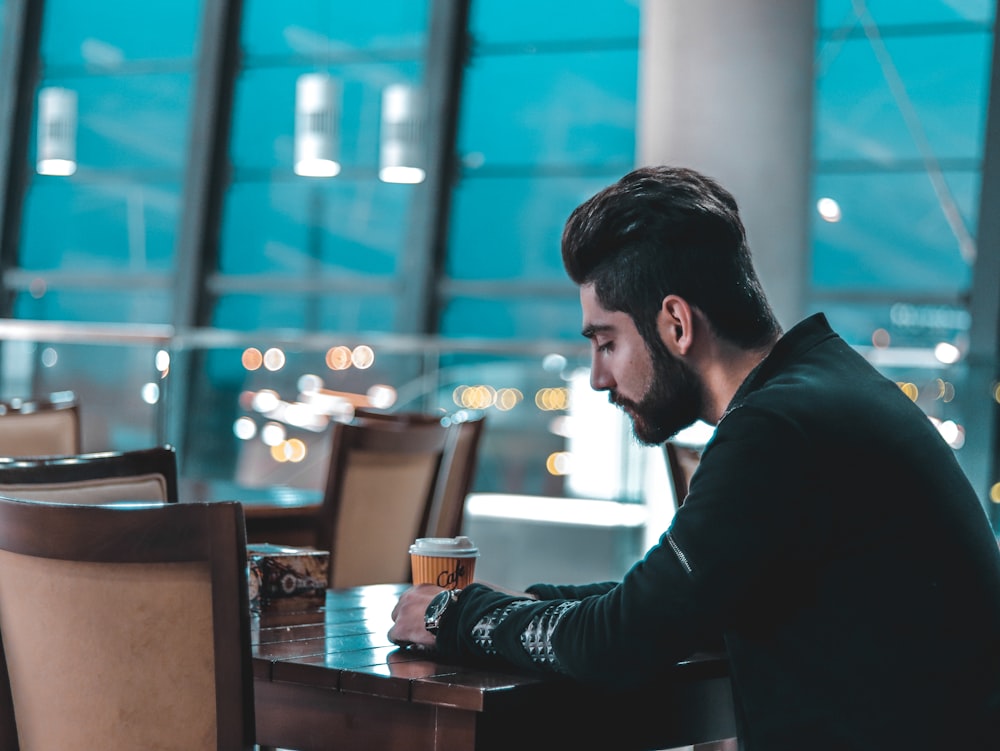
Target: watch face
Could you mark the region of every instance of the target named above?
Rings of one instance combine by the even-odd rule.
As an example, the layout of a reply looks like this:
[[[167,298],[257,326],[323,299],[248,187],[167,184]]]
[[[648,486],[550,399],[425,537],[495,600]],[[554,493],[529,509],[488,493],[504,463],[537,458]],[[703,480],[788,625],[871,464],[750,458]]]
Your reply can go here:
[[[425,626],[429,631],[436,632],[439,625],[440,619],[448,606],[457,595],[454,590],[444,590],[436,595],[429,603],[425,612]]]

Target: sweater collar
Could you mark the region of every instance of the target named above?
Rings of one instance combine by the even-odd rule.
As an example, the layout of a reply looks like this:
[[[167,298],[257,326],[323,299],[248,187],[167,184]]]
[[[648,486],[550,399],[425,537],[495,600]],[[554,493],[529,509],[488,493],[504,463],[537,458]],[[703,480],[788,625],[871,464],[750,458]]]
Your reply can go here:
[[[807,317],[784,334],[776,343],[768,355],[749,373],[735,393],[723,417],[741,404],[747,396],[775,372],[781,370],[788,361],[797,358],[799,354],[810,349],[824,339],[835,334],[830,326],[825,314],[820,312]]]

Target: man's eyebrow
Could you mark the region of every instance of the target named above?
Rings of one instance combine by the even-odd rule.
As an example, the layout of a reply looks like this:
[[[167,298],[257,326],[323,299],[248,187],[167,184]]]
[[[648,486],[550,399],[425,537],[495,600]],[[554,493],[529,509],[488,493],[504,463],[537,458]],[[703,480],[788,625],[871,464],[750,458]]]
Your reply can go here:
[[[581,333],[585,338],[592,339],[596,337],[600,333],[611,331],[613,326],[606,324],[591,324],[584,327]]]

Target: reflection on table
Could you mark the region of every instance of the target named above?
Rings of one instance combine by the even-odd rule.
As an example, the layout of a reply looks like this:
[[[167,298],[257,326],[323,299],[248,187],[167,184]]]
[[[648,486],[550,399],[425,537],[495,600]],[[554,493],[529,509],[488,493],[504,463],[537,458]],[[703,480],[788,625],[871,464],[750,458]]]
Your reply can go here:
[[[597,748],[622,750],[672,748],[735,736],[728,665],[724,655],[697,655],[681,663],[643,690],[619,695],[590,690],[567,680],[452,664],[438,659],[432,653],[401,650],[387,640],[391,609],[405,585],[386,584],[327,591],[325,607],[299,612],[268,611],[254,618],[255,705],[259,745],[309,751],[364,748],[420,750]]]

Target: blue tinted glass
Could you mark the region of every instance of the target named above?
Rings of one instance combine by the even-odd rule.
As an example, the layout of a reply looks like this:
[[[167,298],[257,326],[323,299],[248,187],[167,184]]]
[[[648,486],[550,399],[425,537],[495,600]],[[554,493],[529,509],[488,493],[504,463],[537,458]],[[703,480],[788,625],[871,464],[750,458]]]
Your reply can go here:
[[[408,242],[409,205],[419,187],[382,183],[377,179],[382,91],[393,83],[422,84],[428,3],[403,0],[363,4],[336,4],[321,0],[283,5],[252,0],[246,4],[242,34],[246,62],[237,83],[231,143],[234,180],[226,195],[218,266],[224,274],[256,274],[310,283],[323,276],[341,280],[355,276],[390,278],[398,273],[400,256]],[[225,296],[214,313],[214,324],[243,330],[276,326],[310,330],[391,331],[396,323],[396,300],[389,295],[361,290],[352,295],[314,293]],[[334,157],[341,163],[342,173],[333,178],[311,178],[294,175],[296,81],[302,73],[326,73],[338,83],[339,105],[334,126],[337,136]]]
[[[297,66],[245,70],[238,81],[235,103],[231,146],[233,161],[239,167],[277,168],[275,178],[293,174],[296,81],[299,75],[317,72],[317,68]],[[337,123],[339,138],[336,151],[345,173],[359,167],[365,177],[376,178],[379,153],[381,99],[384,86],[397,83],[419,85],[422,66],[415,63],[374,64],[331,66],[322,70],[335,79],[340,90],[340,113]]]
[[[146,171],[151,170],[167,171],[179,179],[186,165],[192,78],[188,73],[155,74],[137,76],[63,77],[45,80],[42,86],[56,86],[76,91],[77,101],[76,156],[82,178],[88,170]]]
[[[315,295],[298,292],[289,294],[259,295],[226,295],[215,306],[212,325],[241,331],[286,328],[308,331],[385,332],[394,330],[395,300],[391,297],[371,295]]]
[[[933,347],[942,341],[960,345],[967,338],[970,321],[968,312],[955,306],[943,305],[919,305],[891,300],[879,303],[847,302],[826,300],[812,303],[809,312],[824,312],[836,331],[852,345],[858,348],[892,377],[902,376],[909,380],[917,377],[929,380],[936,376],[935,369],[948,370],[947,366],[933,356]],[[882,348],[891,347],[882,357],[869,351],[877,340]],[[924,351],[906,351],[900,348],[919,348]]]
[[[316,274],[353,273],[388,277],[396,272],[399,256],[406,241],[407,219],[406,207],[413,187],[372,182],[360,183],[346,179],[299,178],[295,181],[270,183],[246,182],[234,184],[227,195],[219,264],[221,271],[234,274],[281,273],[299,274],[306,281]]]
[[[201,0],[171,0],[167,2],[135,2],[131,0],[101,0],[97,2],[80,2],[76,0],[46,0],[42,42],[42,56],[46,66],[61,65],[86,66],[91,73],[112,73],[124,62],[136,60],[193,59],[200,25]]]
[[[486,299],[482,298],[453,298],[447,305],[441,317],[441,334],[445,336],[538,339],[559,339],[580,342],[581,315],[578,297],[574,288],[564,297],[540,296],[533,298]]]
[[[38,297],[20,292],[15,301],[14,317],[19,319],[146,324],[161,324],[171,322],[173,292],[168,289],[144,290],[138,295],[132,291],[124,291],[92,288],[83,290],[50,290]],[[105,377],[116,370],[105,368],[103,372]]]
[[[962,244],[976,228],[979,175],[975,172],[947,172],[936,182],[924,174],[821,174],[815,179],[814,200],[824,197],[834,198],[840,206],[842,220],[832,223],[815,218],[813,224],[813,285],[817,288],[856,288],[957,294],[968,289],[971,279],[971,259]]]
[[[965,21],[991,24],[995,13],[995,3],[991,0],[882,0],[862,4],[877,25],[941,23]],[[822,29],[838,28],[856,24],[857,15],[855,8],[858,4],[855,0],[818,0],[818,22]]]
[[[865,38],[825,42],[821,51],[817,90],[816,157],[821,160],[856,159],[884,163],[901,160],[942,159],[979,156],[981,150],[992,39],[988,32],[957,35],[884,38],[884,47]]]
[[[561,261],[560,242],[563,226],[570,213],[583,201],[621,176],[631,166],[624,163],[613,173],[592,177],[538,179],[529,177],[494,178],[473,176],[461,181],[456,188],[451,224],[450,253],[447,264],[447,275],[461,279],[507,279],[568,281]]]
[[[370,344],[375,359],[367,369],[351,367],[341,370],[331,370],[326,363],[326,350],[279,347],[285,354],[285,364],[279,371],[272,371],[262,368],[249,372],[242,363],[243,348],[213,348],[205,352],[208,376],[215,381],[227,381],[242,390],[273,389],[284,399],[292,403],[300,398],[299,379],[306,373],[320,378],[323,387],[338,391],[364,394],[373,384],[391,382],[393,373],[419,370],[419,356],[386,354],[377,344]],[[270,348],[269,344],[263,336],[258,348]],[[344,343],[353,350],[357,343]]]
[[[425,42],[429,3],[424,0],[368,0],[364,3],[336,2],[329,0],[297,0],[291,3],[275,2],[271,0],[248,0],[244,11],[243,44],[248,55],[296,55],[309,56],[339,54],[354,49],[376,50],[407,48],[421,49]]]
[[[526,168],[575,165],[608,165],[634,161],[635,145],[638,50],[634,48],[625,50],[481,57],[466,71],[460,129],[460,151],[468,168],[500,166]]]
[[[597,40],[619,37],[638,39],[641,0],[546,0],[543,6],[532,0],[476,0],[472,4],[470,27],[478,44],[508,43],[527,44],[542,42],[582,41],[592,45]]]
[[[27,269],[61,269],[88,272],[153,272],[170,270],[179,220],[181,187],[179,183],[138,184],[125,180],[106,181],[98,185],[75,183],[60,177],[36,177],[27,195],[24,210],[20,265]],[[144,321],[157,318],[143,316]]]

